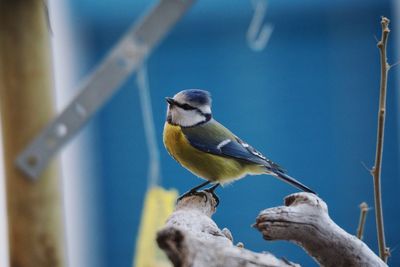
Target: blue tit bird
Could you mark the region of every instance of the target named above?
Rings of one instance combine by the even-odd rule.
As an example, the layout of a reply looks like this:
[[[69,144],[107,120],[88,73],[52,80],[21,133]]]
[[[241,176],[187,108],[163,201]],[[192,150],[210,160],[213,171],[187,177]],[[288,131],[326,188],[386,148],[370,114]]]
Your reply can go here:
[[[181,197],[196,193],[198,189],[203,187],[210,183],[215,184],[207,190],[214,194],[214,190],[221,184],[228,183],[248,175],[268,174],[278,178],[306,192],[315,193],[315,192],[295,179],[287,175],[281,167],[267,158],[258,151],[235,135],[228,129],[213,118],[211,110],[211,97],[209,92],[197,89],[189,89],[177,93],[173,98],[167,97],[166,100],[168,102],[167,117],[164,127],[163,136],[163,141],[166,148],[169,153],[177,162],[197,176],[206,180],[205,182],[193,188]]]

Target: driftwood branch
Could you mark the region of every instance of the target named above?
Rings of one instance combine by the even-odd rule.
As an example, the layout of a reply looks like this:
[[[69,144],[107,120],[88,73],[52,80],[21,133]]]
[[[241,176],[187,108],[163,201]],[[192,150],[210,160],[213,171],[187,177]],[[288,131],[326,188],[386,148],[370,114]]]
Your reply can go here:
[[[254,227],[261,231],[265,240],[287,240],[295,243],[303,247],[321,266],[388,266],[378,256],[373,253],[368,246],[355,236],[346,232],[332,221],[328,214],[327,204],[315,195],[308,193],[296,193],[285,198],[285,206],[276,207],[264,210],[258,216]]]
[[[383,16],[381,20],[382,32],[381,38],[377,45],[380,52],[381,72],[380,91],[380,95],[378,117],[377,137],[375,161],[374,167],[372,168],[371,172],[374,182],[374,192],[375,208],[377,231],[379,251],[380,257],[386,262],[388,255],[385,240],[383,216],[381,190],[381,172],[384,136],[386,105],[387,83],[388,72],[390,67],[387,61],[387,55],[386,51],[388,38],[390,30],[388,26],[391,20]]]
[[[281,266],[299,266],[285,260],[279,259],[271,254],[263,253],[256,253],[243,248],[242,245],[233,246],[233,238],[228,229],[220,230],[211,217],[215,210],[216,201],[210,193],[203,191],[197,195],[186,197],[179,201],[174,212],[167,221],[165,227],[158,232],[157,237],[157,242],[160,248],[165,251],[174,266],[214,267],[219,266],[240,267],[272,266],[276,267]]]

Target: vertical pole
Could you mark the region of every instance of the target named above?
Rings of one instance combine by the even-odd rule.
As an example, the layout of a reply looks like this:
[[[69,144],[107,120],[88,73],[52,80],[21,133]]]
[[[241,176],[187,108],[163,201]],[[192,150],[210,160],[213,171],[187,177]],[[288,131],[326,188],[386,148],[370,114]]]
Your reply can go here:
[[[26,178],[15,166],[14,162],[17,155],[51,118],[53,114],[51,51],[46,11],[43,0],[0,0],[0,109],[3,134],[6,183],[10,263],[10,267],[57,267],[64,266],[64,233],[63,229],[61,191],[57,168],[54,163],[35,182]]]

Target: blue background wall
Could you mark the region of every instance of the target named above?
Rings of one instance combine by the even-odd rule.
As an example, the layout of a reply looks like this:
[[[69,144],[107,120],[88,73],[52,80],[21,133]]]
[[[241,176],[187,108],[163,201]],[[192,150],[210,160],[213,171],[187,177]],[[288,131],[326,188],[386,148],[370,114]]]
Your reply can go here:
[[[359,215],[358,205],[363,201],[373,205],[372,178],[361,162],[372,167],[375,150],[379,79],[379,57],[374,36],[380,34],[380,15],[396,18],[390,1],[347,1],[269,1],[266,20],[275,26],[267,48],[259,53],[251,51],[244,40],[253,11],[249,1],[226,1],[199,0],[149,59],[148,68],[155,121],[161,155],[163,184],[167,188],[176,188],[183,192],[201,182],[169,157],[162,145],[162,130],[165,117],[165,97],[187,88],[202,88],[211,91],[214,101],[213,116],[238,135],[287,169],[289,173],[314,189],[328,203],[331,217],[348,232],[355,233]],[[148,157],[135,78],[133,76],[95,118],[93,137],[99,150],[92,155],[97,158],[101,189],[99,203],[102,213],[101,225],[105,251],[94,251],[94,256],[103,257],[104,266],[131,266],[146,185]],[[271,252],[307,266],[317,265],[296,245],[285,242],[265,242],[257,231],[250,227],[259,211],[265,208],[282,204],[283,197],[297,190],[268,176],[252,176],[217,191],[222,201],[214,218],[220,227],[229,227],[236,241],[242,241],[248,249]],[[81,76],[88,74],[137,17],[153,3],[147,1],[73,0],[70,7],[75,29],[79,36],[77,42],[84,53],[81,64]],[[382,186],[387,243],[392,248],[400,243],[400,212],[396,200],[400,190],[399,168],[398,115],[396,68],[389,77],[388,105]],[[367,219],[365,242],[377,252],[374,216],[372,210]],[[394,50],[396,34],[393,30],[389,46],[389,61],[393,63],[399,59]],[[400,251],[395,249],[389,263],[393,266],[400,266]]]

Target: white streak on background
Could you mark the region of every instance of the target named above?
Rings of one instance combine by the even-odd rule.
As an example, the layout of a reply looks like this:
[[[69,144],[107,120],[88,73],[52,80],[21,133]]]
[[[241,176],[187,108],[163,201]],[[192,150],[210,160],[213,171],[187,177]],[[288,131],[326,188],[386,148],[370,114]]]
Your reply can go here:
[[[67,258],[67,266],[76,267],[74,266],[99,267],[104,266],[103,254],[101,248],[101,222],[99,212],[97,183],[93,183],[98,176],[95,171],[93,160],[93,132],[87,127],[77,135],[63,148],[61,153],[62,179],[62,190],[64,197],[64,207],[65,211],[64,218],[66,228]],[[80,56],[79,41],[71,26],[71,15],[67,1],[49,1],[50,20],[52,36],[53,61],[57,108],[58,112],[67,105],[77,93],[79,61]]]
[[[6,203],[5,180],[4,157],[3,143],[1,123],[0,124],[0,266],[9,267],[9,254],[8,239],[7,222]]]
[[[154,122],[154,118],[152,110],[152,106],[150,92],[148,76],[147,71],[147,67],[144,63],[140,68],[137,74],[137,86],[138,86],[143,122],[149,156],[148,183],[149,188],[157,186],[161,184],[160,160],[159,151],[157,141],[157,137]]]

